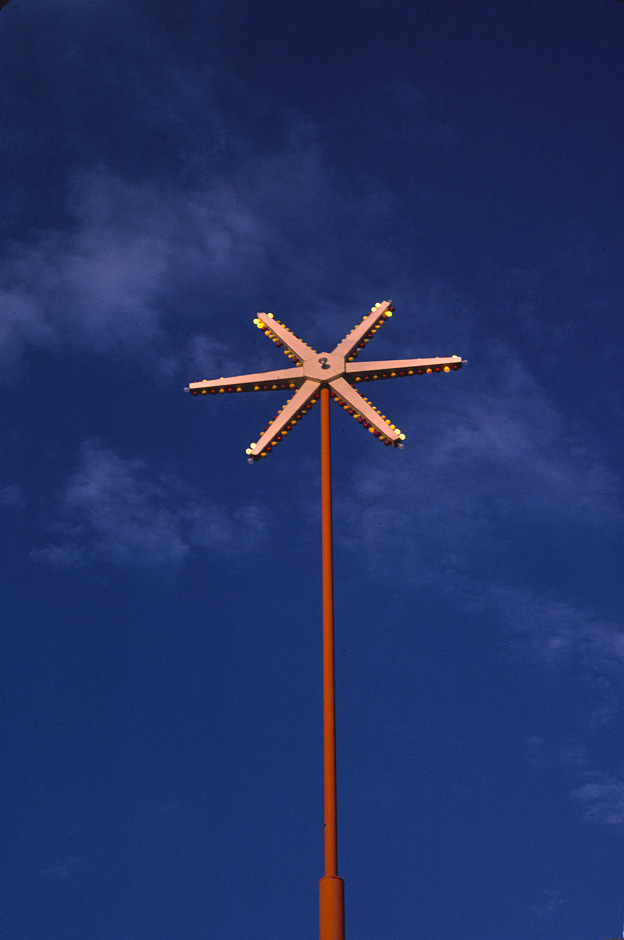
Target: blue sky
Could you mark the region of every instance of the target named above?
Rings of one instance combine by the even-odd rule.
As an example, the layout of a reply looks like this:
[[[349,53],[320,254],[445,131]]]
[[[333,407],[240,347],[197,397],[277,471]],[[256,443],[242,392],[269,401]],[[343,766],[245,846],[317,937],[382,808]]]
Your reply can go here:
[[[622,620],[622,342],[624,7],[615,0],[343,0],[257,0],[253,3],[146,0],[12,0],[0,13],[3,55],[0,294],[0,465],[3,781],[1,933],[8,940],[303,940],[317,935],[317,882],[322,870],[319,416],[316,408],[268,459],[249,467],[243,450],[283,402],[278,393],[195,400],[182,392],[189,381],[280,367],[287,360],[251,323],[257,311],[272,311],[318,350],[332,348],[375,302],[391,298],[397,312],[365,352],[371,358],[462,355],[470,365],[457,374],[375,384],[370,396],[408,436],[404,451],[383,448],[340,410],[333,409],[340,874],[345,878],[347,935],[352,940],[435,940],[458,932],[472,940],[601,940],[619,935],[624,911],[624,624]]]

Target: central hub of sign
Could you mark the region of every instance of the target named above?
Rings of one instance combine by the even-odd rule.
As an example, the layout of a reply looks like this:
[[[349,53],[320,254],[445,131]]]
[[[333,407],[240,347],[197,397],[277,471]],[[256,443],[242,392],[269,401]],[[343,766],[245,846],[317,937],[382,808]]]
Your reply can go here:
[[[325,352],[322,352],[302,361],[303,374],[306,378],[326,383],[345,374],[345,357]]]

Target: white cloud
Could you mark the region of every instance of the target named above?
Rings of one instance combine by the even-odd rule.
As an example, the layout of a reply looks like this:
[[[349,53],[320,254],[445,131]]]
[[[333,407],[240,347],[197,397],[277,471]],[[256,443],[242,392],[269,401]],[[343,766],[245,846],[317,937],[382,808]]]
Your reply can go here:
[[[613,825],[624,825],[624,779],[613,777],[605,777],[597,781],[585,784],[570,793],[573,800],[582,805],[584,817],[588,822]]]
[[[72,873],[80,863],[78,858],[72,855],[67,855],[59,861],[41,870],[41,875],[48,880],[57,881],[66,881],[71,877]]]
[[[35,559],[59,566],[86,564],[95,561],[107,561],[118,565],[144,567],[181,563],[195,550],[211,548],[227,551],[257,544],[264,531],[264,518],[261,510],[253,506],[240,507],[232,513],[214,504],[195,498],[180,480],[154,470],[144,460],[123,456],[95,441],[88,441],[83,445],[78,470],[70,477],[51,527],[60,534],[53,543],[31,552]]]
[[[560,913],[566,902],[561,896],[560,891],[556,889],[548,888],[543,891],[540,900],[530,906],[530,912],[538,917],[553,916]]]
[[[588,754],[587,747],[578,744],[554,745],[546,741],[543,736],[535,734],[524,739],[525,755],[528,763],[535,768],[543,769],[561,765],[572,768],[585,769],[588,763]]]
[[[25,507],[25,499],[21,485],[11,484],[0,488],[0,508],[8,509],[16,511]]]
[[[615,541],[622,523],[620,478],[585,446],[581,432],[565,418],[510,349],[491,343],[475,375],[462,372],[406,390],[403,405],[412,396],[427,406],[404,419],[392,404],[391,417],[407,434],[405,450],[399,453],[370,446],[367,461],[352,463],[352,478],[336,486],[335,516],[340,537],[369,565],[370,574],[403,593],[426,583],[427,593],[469,616],[476,613],[498,651],[503,637],[509,658],[544,667],[539,673],[575,687],[576,704],[568,723],[538,730],[526,743],[528,758],[535,767],[564,767],[566,774],[582,775],[600,754],[600,730],[618,725],[622,706],[620,674],[624,663],[624,619],[601,609],[602,590],[593,577],[584,596],[595,586],[595,607],[553,587],[560,582],[556,566],[578,566],[578,579],[587,575],[587,541],[599,543],[606,534]],[[368,393],[380,406],[385,399],[382,385]]]
[[[32,242],[10,246],[0,267],[0,360],[5,368],[12,366],[28,346],[58,349],[67,344],[87,347],[103,354],[141,351],[145,356],[166,356],[164,319],[175,302],[180,304],[177,314],[188,312],[188,295],[196,291],[198,282],[207,285],[211,278],[237,277],[262,246],[264,231],[251,209],[225,183],[184,193],[150,183],[134,184],[119,179],[102,169],[75,177],[68,196],[68,210],[74,222],[66,229],[40,233]]]
[[[28,232],[22,241],[5,245],[0,270],[0,361],[6,376],[29,348],[86,348],[104,355],[137,354],[170,372],[172,357],[193,357],[197,340],[186,336],[185,326],[201,315],[210,328],[226,314],[223,297],[232,297],[232,284],[243,304],[261,303],[287,291],[294,306],[304,301],[306,318],[320,317],[325,332],[329,305],[332,316],[341,304],[335,297],[335,283],[340,283],[346,293],[357,280],[356,296],[377,299],[377,288],[368,296],[367,287],[376,277],[362,262],[360,240],[344,241],[343,230],[375,229],[392,210],[393,196],[372,180],[346,189],[324,163],[312,127],[290,120],[277,147],[269,153],[250,153],[249,142],[238,141],[226,172],[198,166],[191,185],[146,179],[138,182],[121,178],[103,166],[74,174],[67,187],[64,224],[55,230]],[[308,313],[310,290],[315,290],[315,314]],[[320,275],[331,302],[319,290]],[[342,255],[327,245],[340,244]],[[189,351],[180,350],[185,341],[191,344]],[[359,259],[356,266],[349,260],[354,253]]]
[[[354,474],[343,494],[337,486],[339,511],[345,514],[355,549],[364,542],[372,569],[385,571],[384,556],[401,557],[402,564],[432,578],[461,575],[480,582],[485,561],[492,576],[491,557],[499,567],[511,566],[520,528],[528,540],[545,525],[560,533],[566,526],[613,532],[622,520],[620,478],[586,448],[579,433],[561,415],[516,356],[498,343],[485,350],[480,374],[470,377],[467,370],[448,376],[413,380],[398,407],[393,404],[390,417],[408,434],[404,451],[399,454],[371,448],[369,459],[354,466]],[[385,393],[381,387],[371,398],[381,406]],[[426,402],[417,414],[410,402]]]
[[[517,650],[522,647],[543,662],[552,665],[575,663],[585,671],[604,679],[619,674],[624,662],[624,623],[601,617],[591,610],[561,599],[541,597],[526,588],[483,584],[479,589],[473,583],[470,601],[476,608],[493,610],[512,633]]]

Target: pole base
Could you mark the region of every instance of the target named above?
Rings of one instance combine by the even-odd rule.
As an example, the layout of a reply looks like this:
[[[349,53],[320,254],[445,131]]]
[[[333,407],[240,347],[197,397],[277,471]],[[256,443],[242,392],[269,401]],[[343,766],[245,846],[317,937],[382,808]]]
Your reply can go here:
[[[319,914],[320,930],[319,934],[320,940],[344,940],[345,934],[344,909],[344,880],[338,876],[325,876],[320,879],[319,886]]]

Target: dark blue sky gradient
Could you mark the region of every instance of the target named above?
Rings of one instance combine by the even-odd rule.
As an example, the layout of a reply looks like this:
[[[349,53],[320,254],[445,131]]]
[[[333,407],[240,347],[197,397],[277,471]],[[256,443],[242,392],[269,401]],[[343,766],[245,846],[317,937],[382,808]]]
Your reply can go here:
[[[333,409],[340,874],[345,878],[348,940],[437,940],[458,933],[475,940],[601,940],[618,935],[624,911],[624,807],[622,559],[622,380],[624,7],[615,0],[453,0],[186,2],[12,0],[0,13],[3,59],[0,197],[0,464],[3,802],[1,937],[13,940],[302,940],[317,936],[317,882],[322,873],[319,414],[315,409],[266,461],[248,467],[243,450],[284,402],[278,393],[194,400],[181,391],[192,380],[280,367],[285,360],[251,323],[258,310],[271,311],[318,350],[331,349],[375,302],[390,298],[397,310],[362,358],[462,355],[470,366],[455,374],[371,385],[369,396],[407,435],[404,451],[383,449],[341,411]]]

